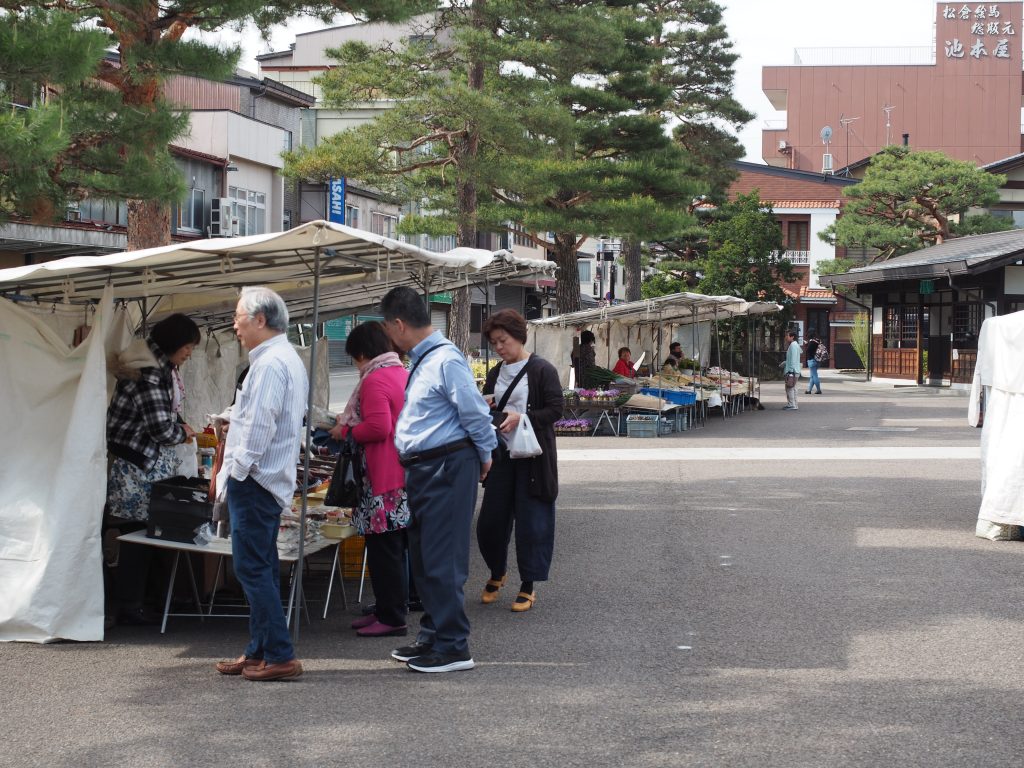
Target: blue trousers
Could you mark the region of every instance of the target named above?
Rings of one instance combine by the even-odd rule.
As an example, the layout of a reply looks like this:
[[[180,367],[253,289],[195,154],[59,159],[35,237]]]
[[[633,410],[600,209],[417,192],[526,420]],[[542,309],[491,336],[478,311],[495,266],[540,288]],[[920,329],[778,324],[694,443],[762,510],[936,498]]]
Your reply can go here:
[[[554,544],[555,514],[555,502],[542,500],[529,495],[531,459],[510,459],[502,447],[498,449],[503,456],[494,463],[486,481],[484,496],[476,529],[478,545],[493,578],[500,578],[507,570],[508,550],[514,528],[518,570],[521,581],[544,581],[548,579]]]
[[[272,495],[250,477],[241,482],[233,478],[228,480],[226,494],[231,524],[231,539],[234,572],[244,591],[250,606],[250,642],[244,651],[247,658],[264,659],[267,663],[279,663],[291,660],[295,657],[282,606],[280,590],[280,567],[277,548],[277,538],[280,521],[281,507]]]
[[[818,373],[818,362],[813,359],[807,361],[810,376],[807,393],[811,393],[815,388],[820,394],[821,390],[821,384]]]
[[[470,536],[479,483],[480,462],[475,449],[468,446],[454,453],[406,467],[406,487],[413,524],[407,529],[413,577],[424,609],[416,642],[432,645],[435,651],[448,654],[468,653],[469,621],[464,609],[464,584],[468,577]]]

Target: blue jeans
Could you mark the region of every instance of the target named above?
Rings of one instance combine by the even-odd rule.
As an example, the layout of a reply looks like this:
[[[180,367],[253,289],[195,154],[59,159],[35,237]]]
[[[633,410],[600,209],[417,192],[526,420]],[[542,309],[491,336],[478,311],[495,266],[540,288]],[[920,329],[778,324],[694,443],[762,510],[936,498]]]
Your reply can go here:
[[[277,537],[280,521],[281,507],[271,494],[250,477],[241,482],[233,478],[228,479],[226,494],[230,517],[233,565],[236,576],[242,586],[250,606],[250,641],[245,650],[245,657],[265,660],[268,664],[286,662],[296,657],[286,624],[280,593],[280,568],[277,547]]]
[[[807,362],[810,378],[808,386],[807,393],[811,393],[812,390],[816,389],[819,394],[821,391],[821,383],[818,374],[818,362],[812,359]]]

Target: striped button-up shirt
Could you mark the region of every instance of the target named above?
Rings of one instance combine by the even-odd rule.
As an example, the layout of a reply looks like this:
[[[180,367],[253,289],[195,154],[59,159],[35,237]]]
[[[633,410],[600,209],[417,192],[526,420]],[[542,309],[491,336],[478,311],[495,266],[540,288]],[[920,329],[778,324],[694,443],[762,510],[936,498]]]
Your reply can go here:
[[[223,471],[240,482],[250,476],[262,487],[273,495],[283,508],[290,507],[295,491],[296,472],[308,392],[308,380],[304,365],[284,334],[279,334],[256,346],[249,354],[250,367],[232,411],[224,458]]]
[[[415,454],[469,437],[473,442],[482,463],[489,461],[497,442],[488,406],[479,393],[469,366],[457,347],[448,342],[438,330],[410,350],[410,359],[415,367],[408,384],[405,403],[396,426],[395,445],[401,455]],[[424,353],[437,344],[442,345],[428,355],[417,365]]]

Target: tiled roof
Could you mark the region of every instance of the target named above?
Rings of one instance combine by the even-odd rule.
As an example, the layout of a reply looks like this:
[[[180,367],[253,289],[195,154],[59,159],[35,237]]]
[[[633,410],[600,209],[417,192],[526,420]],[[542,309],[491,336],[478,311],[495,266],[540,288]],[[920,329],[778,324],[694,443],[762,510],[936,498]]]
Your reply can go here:
[[[982,272],[1020,259],[1024,254],[1024,229],[1016,229],[1008,231],[956,238],[875,264],[853,269],[846,273],[827,276],[828,281],[835,284],[852,285],[882,282],[889,280],[912,280]]]
[[[824,302],[835,303],[836,299],[835,295],[832,290],[825,288],[813,288],[806,285],[801,285],[798,292],[794,289],[783,286],[784,293],[791,298],[800,301],[805,301],[809,303],[820,303]]]
[[[839,209],[841,206],[841,200],[773,200],[769,201],[773,208],[798,208],[821,209]]]

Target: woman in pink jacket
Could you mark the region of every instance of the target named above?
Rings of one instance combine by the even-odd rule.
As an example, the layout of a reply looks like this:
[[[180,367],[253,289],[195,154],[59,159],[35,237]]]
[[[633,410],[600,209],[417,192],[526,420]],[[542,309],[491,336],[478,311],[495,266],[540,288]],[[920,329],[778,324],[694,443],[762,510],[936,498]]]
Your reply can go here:
[[[353,328],[346,342],[346,350],[360,371],[360,379],[335,427],[330,433],[339,440],[350,432],[359,447],[358,455],[363,477],[363,487],[360,501],[353,513],[353,524],[366,541],[368,566],[376,603],[375,613],[357,619],[352,625],[360,636],[373,637],[407,634],[407,578],[404,553],[404,531],[411,521],[404,484],[405,478],[394,443],[395,426],[404,403],[405,386],[408,376],[381,325],[376,322],[367,322]]]

